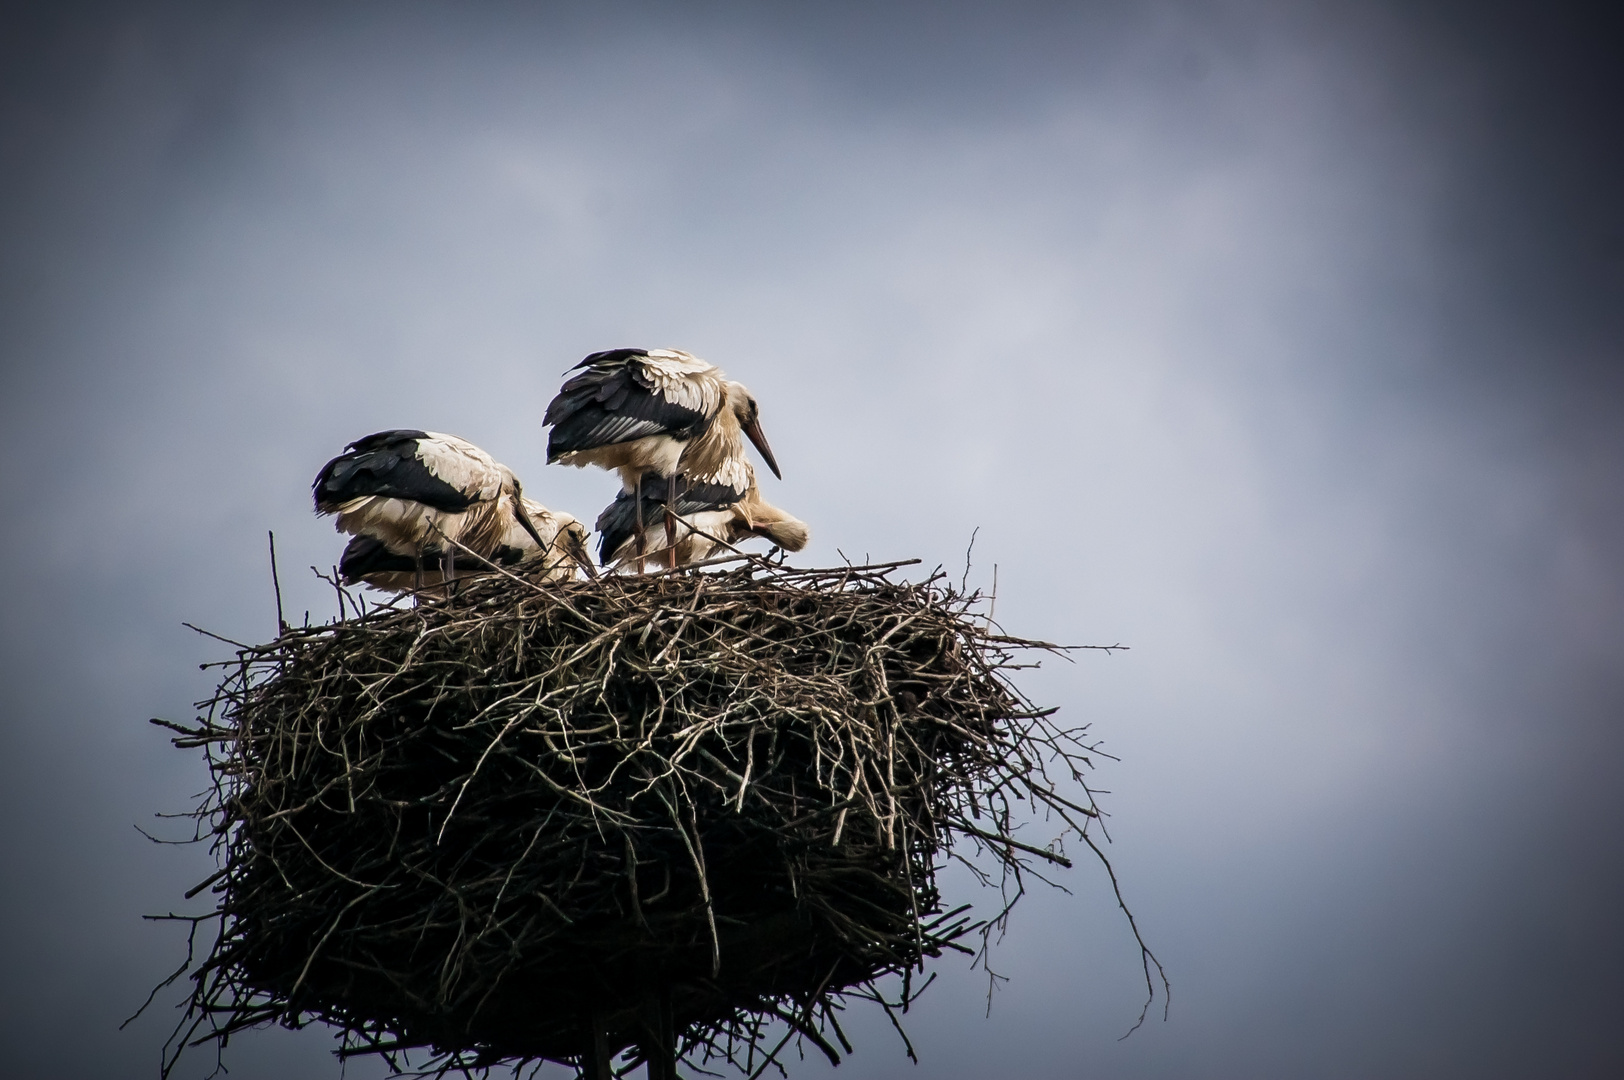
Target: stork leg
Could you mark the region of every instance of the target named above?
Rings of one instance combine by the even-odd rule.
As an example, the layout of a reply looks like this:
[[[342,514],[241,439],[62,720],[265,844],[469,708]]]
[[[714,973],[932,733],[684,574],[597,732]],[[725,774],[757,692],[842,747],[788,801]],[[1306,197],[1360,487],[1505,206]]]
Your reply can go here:
[[[635,520],[634,549],[636,560],[636,569],[638,573],[642,573],[644,569],[645,550],[644,527],[644,520],[642,510],[642,492],[641,477],[634,492],[634,508]]]
[[[671,570],[677,569],[678,564],[676,542],[676,519],[675,506],[677,498],[677,477],[675,471],[667,479],[667,500],[665,506],[665,529],[667,541],[668,565]]]
[[[448,541],[441,558],[441,569],[445,596],[448,603],[453,599],[455,576],[454,572],[455,566],[455,554]]]

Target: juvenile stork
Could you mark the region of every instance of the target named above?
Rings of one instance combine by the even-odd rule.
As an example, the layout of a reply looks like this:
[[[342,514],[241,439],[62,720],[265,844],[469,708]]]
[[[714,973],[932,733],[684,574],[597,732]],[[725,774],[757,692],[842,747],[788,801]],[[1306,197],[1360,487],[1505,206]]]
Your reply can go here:
[[[681,538],[667,545],[668,561],[677,566],[699,562],[752,537],[764,537],[790,553],[802,550],[809,540],[809,526],[761,498],[753,467],[740,457],[719,473],[699,480],[679,473],[676,499],[671,500],[665,483],[651,474],[645,476],[639,498],[652,512],[661,502],[674,507]],[[637,511],[632,493],[622,491],[597,519],[600,562],[622,568],[635,565],[641,571],[645,551],[659,553],[659,531],[647,526],[640,545],[636,534],[642,517]]]
[[[348,445],[346,453],[325,464],[312,485],[317,514],[336,514],[337,530],[378,543],[378,549],[365,544],[350,555],[352,570],[387,553],[411,560],[408,568],[420,581],[426,560],[437,560],[442,580],[453,580],[462,562],[496,561],[501,548],[528,547],[512,543],[515,524],[538,551],[549,552],[560,531],[544,537],[527,510],[539,505],[524,499],[516,476],[480,448],[454,435],[400,428],[371,434]]]
[[[487,560],[452,548],[449,562],[456,579],[491,572],[491,563],[507,569],[539,559],[540,578],[547,581],[572,581],[579,566],[592,573],[587,547],[588,534],[584,526],[568,513],[552,511],[531,499],[521,496],[522,507],[544,542],[540,547],[516,515],[506,522],[506,530]],[[345,585],[359,581],[382,590],[398,592],[445,583],[446,554],[442,548],[430,547],[420,552],[399,550],[373,535],[356,535],[348,542],[337,567]]]
[[[667,548],[675,560],[678,474],[703,477],[719,472],[727,461],[742,456],[742,438],[749,437],[775,476],[782,477],[760,425],[758,403],[742,384],[727,380],[720,368],[680,350],[623,349],[592,353],[573,369],[582,372],[568,379],[547,409],[543,422],[551,426],[547,460],[582,467],[590,464],[618,471],[634,516],[636,543],[643,543],[642,515],[646,498],[631,498],[631,493],[644,491],[644,478],[651,475],[666,482],[665,498],[653,500],[665,504]]]

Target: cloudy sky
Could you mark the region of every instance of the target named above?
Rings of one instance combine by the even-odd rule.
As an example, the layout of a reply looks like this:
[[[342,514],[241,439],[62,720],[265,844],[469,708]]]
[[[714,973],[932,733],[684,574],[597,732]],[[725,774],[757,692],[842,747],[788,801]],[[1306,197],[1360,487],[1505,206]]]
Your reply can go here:
[[[147,717],[187,718],[222,650],[180,622],[256,640],[275,628],[264,533],[276,530],[290,608],[328,617],[332,594],[300,568],[334,563],[341,542],[308,512],[309,477],[350,438],[398,425],[458,432],[516,468],[531,495],[590,519],[614,491],[605,476],[545,467],[540,415],[564,368],[600,347],[673,345],[707,357],[753,387],[785,475],[766,494],[814,527],[807,564],[868,555],[961,566],[976,528],[971,581],[998,586],[998,618],[1017,634],[1133,647],[1032,672],[1026,687],[1104,741],[1115,866],[1175,989],[1170,1013],[1119,1042],[1142,1005],[1136,954],[1100,874],[1086,867],[1019,910],[994,965],[1011,978],[986,1015],[984,977],[951,960],[911,1021],[923,1064],[909,1065],[883,1019],[858,1017],[845,1077],[1595,1077],[1624,1074],[1624,497],[1624,190],[1621,28],[1545,5],[1257,3],[683,5],[464,3],[11,5],[0,19],[0,405],[11,543],[0,563],[0,1027],[9,1077],[153,1077],[169,1011],[115,1029],[180,957],[181,936],[141,915],[190,908],[180,895],[211,869],[207,852],[144,842],[205,783],[199,760],[170,748]],[[253,1033],[230,1046],[236,1078],[339,1075],[324,1031]]]

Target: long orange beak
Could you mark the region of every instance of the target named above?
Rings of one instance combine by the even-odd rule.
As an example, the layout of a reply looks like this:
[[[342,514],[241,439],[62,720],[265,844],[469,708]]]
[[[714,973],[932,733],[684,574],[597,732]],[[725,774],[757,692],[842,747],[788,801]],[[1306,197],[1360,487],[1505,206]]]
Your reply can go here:
[[[782,479],[782,475],[761,428],[759,421],[753,421],[742,426],[745,433],[760,453],[775,477]]]

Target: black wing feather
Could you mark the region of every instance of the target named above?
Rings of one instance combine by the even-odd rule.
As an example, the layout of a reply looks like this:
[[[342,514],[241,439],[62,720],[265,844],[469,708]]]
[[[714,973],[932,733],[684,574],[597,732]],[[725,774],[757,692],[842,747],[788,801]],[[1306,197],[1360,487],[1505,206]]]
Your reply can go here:
[[[599,562],[606,564],[610,556],[636,533],[636,511],[633,494],[622,491],[600,515],[595,524],[596,530],[600,533]],[[743,498],[745,492],[722,484],[689,482],[687,478],[679,476],[675,509],[679,516],[724,509]],[[643,503],[642,513],[645,526],[662,521],[668,493],[668,480],[651,474],[644,474],[638,491]]]
[[[410,557],[390,551],[382,542],[373,537],[357,536],[352,538],[342,553],[338,566],[341,577],[345,584],[352,584],[371,574],[390,572],[412,572],[419,569],[436,569],[437,563],[431,562],[426,554],[422,564]]]
[[[648,355],[645,350],[620,349],[591,354],[577,368],[587,369],[567,381],[545,411],[544,423],[553,426],[548,445],[549,463],[570,452],[599,448],[661,434],[685,441],[702,432],[709,422],[702,412],[670,402],[642,378],[636,358]]]
[[[631,348],[620,348],[591,353],[571,370],[576,370],[597,365],[616,365],[623,364],[635,357],[645,357],[649,355],[647,349]]]
[[[437,572],[443,569],[443,550],[439,548],[425,548],[420,562],[410,556],[391,551],[377,538],[357,535],[349,542],[340,558],[339,571],[344,584],[352,584],[369,575],[385,573],[408,573],[418,571]],[[453,570],[467,572],[489,569],[486,562],[471,555],[460,552],[454,555]],[[494,552],[491,562],[506,566],[517,564],[525,554],[523,550],[503,545]]]
[[[346,450],[366,452],[383,448],[393,444],[406,443],[428,438],[428,432],[415,429],[392,429],[368,435],[347,445]]]
[[[330,513],[349,500],[369,496],[383,496],[418,502],[442,511],[461,512],[475,501],[471,496],[435,475],[419,456],[419,440],[428,437],[426,432],[410,429],[397,429],[369,435],[348,445],[349,452],[328,462],[312,484],[316,508],[319,513]]]

